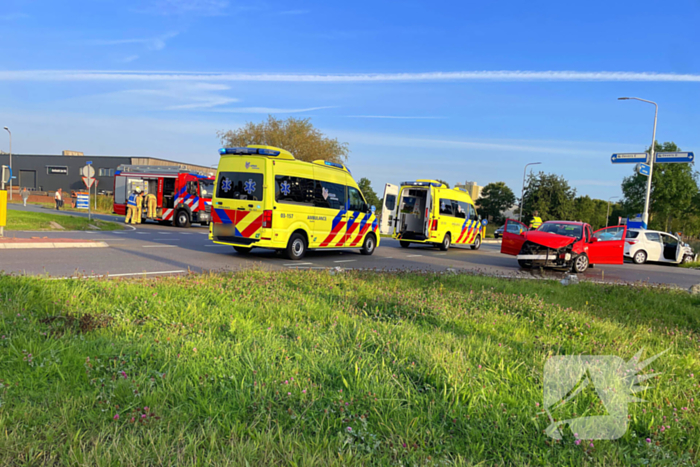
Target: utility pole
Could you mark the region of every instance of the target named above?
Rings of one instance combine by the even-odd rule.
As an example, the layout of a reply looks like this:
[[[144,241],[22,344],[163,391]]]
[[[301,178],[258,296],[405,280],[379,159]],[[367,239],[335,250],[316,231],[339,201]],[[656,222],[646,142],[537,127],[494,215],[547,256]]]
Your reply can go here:
[[[10,130],[6,125],[4,128],[9,134],[9,166],[11,172],[12,170],[12,134]],[[12,199],[12,178],[10,178],[9,183],[10,190],[9,191],[9,195],[11,201]]]
[[[609,198],[607,210],[606,219],[606,228],[607,228],[609,223],[610,207],[611,200],[614,199],[619,198],[619,196],[614,196]]]
[[[649,163],[648,164],[650,168],[647,180],[645,203],[643,218],[644,225],[648,227],[649,217],[650,196],[653,172],[655,155],[655,145],[656,139],[655,139],[658,111],[658,104],[652,101],[647,100],[635,97],[621,97],[617,100],[636,100],[652,104],[655,106],[655,112],[652,141],[650,151]]]
[[[537,165],[542,163],[540,162],[533,162],[525,165],[524,169],[523,180],[522,188],[521,193],[520,209],[519,213],[519,217],[518,221],[522,223],[522,215],[524,200],[524,187],[525,183],[526,171],[527,167],[531,165]]]

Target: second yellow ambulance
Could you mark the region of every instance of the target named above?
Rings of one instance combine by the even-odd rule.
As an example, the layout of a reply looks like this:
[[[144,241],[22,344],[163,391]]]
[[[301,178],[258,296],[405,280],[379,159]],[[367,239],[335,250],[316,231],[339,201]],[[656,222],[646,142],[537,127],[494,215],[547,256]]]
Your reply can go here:
[[[402,247],[407,247],[412,243],[432,244],[446,251],[452,245],[468,245],[475,250],[481,246],[486,223],[478,215],[473,201],[467,192],[457,188],[451,189],[442,183],[434,180],[418,180],[410,182],[404,182],[399,186],[387,184],[385,188],[380,232],[385,235],[389,235],[399,240]]]
[[[291,260],[301,259],[309,249],[359,249],[362,254],[371,255],[379,244],[378,222],[374,206],[369,206],[347,167],[342,164],[321,160],[306,162],[297,160],[287,150],[266,146],[250,145],[246,147],[221,149],[215,192],[212,201],[212,220],[209,238],[215,243],[233,246],[237,252],[244,254],[257,247],[283,250]]]

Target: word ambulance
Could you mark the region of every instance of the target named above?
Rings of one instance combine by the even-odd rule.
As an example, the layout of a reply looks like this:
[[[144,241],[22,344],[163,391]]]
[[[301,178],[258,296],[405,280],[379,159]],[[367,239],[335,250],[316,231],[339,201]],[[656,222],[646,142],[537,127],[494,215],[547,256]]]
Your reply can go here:
[[[285,251],[289,259],[296,260],[302,259],[309,249],[337,249],[358,248],[362,254],[371,255],[379,244],[378,223],[374,206],[369,207],[349,170],[342,164],[320,160],[312,162],[298,161],[286,150],[268,146],[250,145],[246,147],[221,149],[212,213],[209,238],[215,243],[233,246],[238,253],[245,254],[255,247],[268,248]]]
[[[211,219],[211,201],[215,178],[187,171],[178,167],[135,165],[120,165],[115,173],[114,186],[114,199],[113,210],[115,214],[126,215],[128,197],[134,190],[139,189],[145,195],[151,193],[156,195],[156,215],[153,219],[160,222],[170,222],[177,227],[188,227],[193,223],[208,224]]]

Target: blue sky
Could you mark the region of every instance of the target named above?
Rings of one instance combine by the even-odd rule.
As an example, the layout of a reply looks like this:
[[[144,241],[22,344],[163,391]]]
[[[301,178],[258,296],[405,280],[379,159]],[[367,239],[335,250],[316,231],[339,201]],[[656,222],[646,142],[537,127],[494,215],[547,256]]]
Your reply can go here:
[[[605,199],[620,194],[620,181],[633,167],[609,163],[612,152],[640,152],[651,143],[653,105],[615,99],[628,94],[659,102],[658,141],[675,141],[682,149],[700,151],[700,32],[700,5],[697,1],[657,2],[474,2],[368,1],[338,2],[198,0],[107,0],[75,1],[5,0],[0,15],[3,42],[0,66],[0,125],[12,128],[14,153],[58,153],[66,148],[94,155],[149,155],[210,165],[218,162],[216,132],[263,120],[267,115],[307,117],[326,134],[351,144],[349,164],[356,178],[368,176],[381,196],[384,184],[419,178],[441,178],[452,184],[472,179],[480,184],[503,180],[519,194],[524,163],[541,160],[538,170],[564,175],[579,193]],[[0,138],[0,147],[7,152],[7,134]]]

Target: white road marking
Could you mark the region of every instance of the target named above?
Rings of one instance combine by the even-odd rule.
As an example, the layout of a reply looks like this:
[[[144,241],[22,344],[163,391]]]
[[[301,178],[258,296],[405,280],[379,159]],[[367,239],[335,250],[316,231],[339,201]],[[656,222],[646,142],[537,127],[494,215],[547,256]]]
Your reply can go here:
[[[103,275],[78,276],[74,276],[57,278],[51,278],[51,280],[83,279],[93,278],[112,277],[140,276],[148,275],[165,274],[175,274],[184,273],[188,271],[182,270],[172,270],[170,271],[142,272],[134,273],[109,274]]]
[[[190,235],[193,233],[184,232],[180,232],[181,235]]]
[[[448,254],[446,253],[438,253],[434,254],[434,256],[444,256]]]
[[[283,266],[292,266],[307,265],[311,265],[314,263],[306,262],[304,263],[291,263],[283,264]]]
[[[420,257],[424,255],[422,255],[407,255],[407,257]]]
[[[151,232],[135,232],[138,234],[146,235],[150,233]]]
[[[144,245],[141,247],[146,248],[171,248],[178,247],[175,245]]]
[[[340,260],[338,261],[334,261],[334,263],[341,263],[354,262],[358,260]]]

